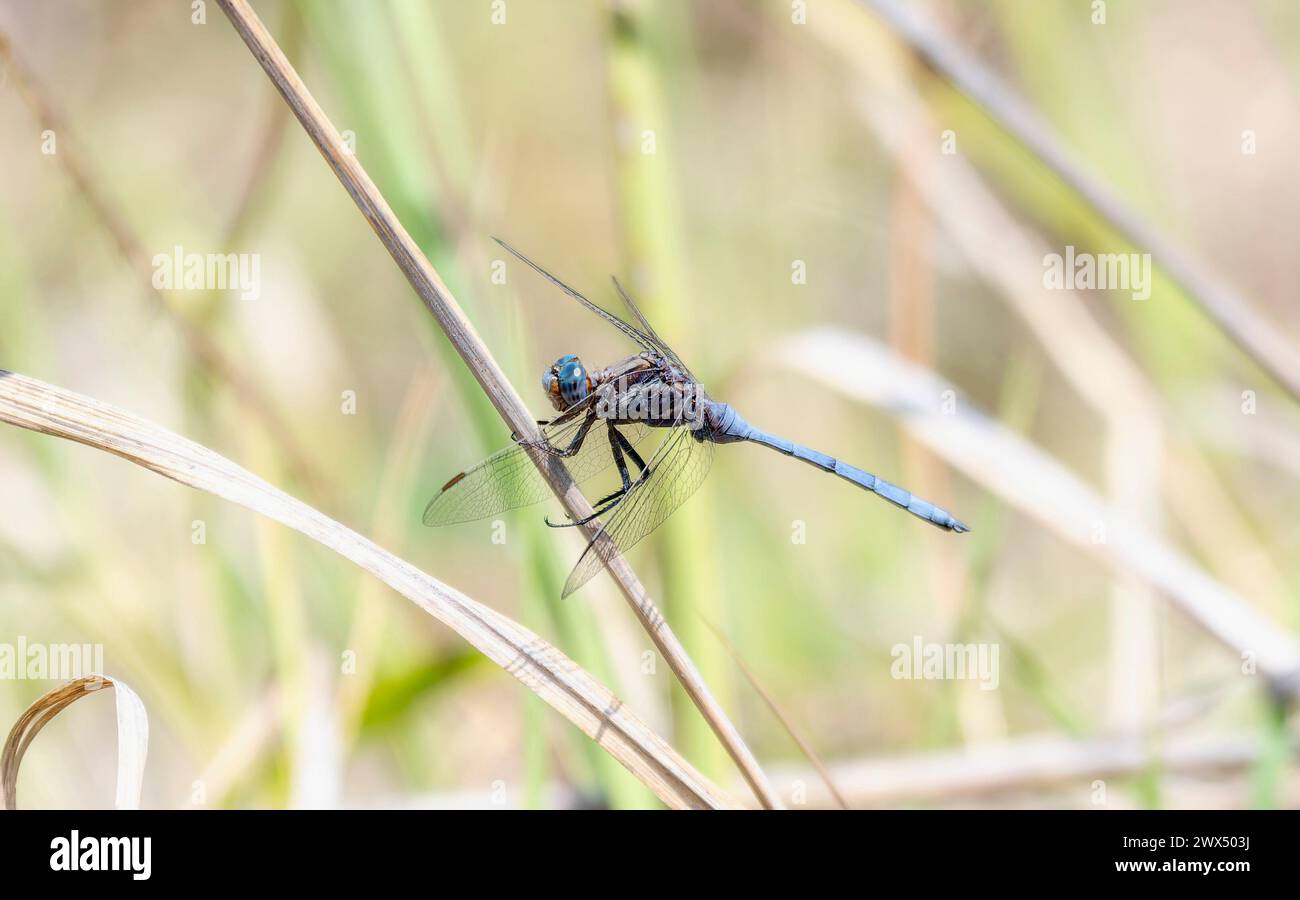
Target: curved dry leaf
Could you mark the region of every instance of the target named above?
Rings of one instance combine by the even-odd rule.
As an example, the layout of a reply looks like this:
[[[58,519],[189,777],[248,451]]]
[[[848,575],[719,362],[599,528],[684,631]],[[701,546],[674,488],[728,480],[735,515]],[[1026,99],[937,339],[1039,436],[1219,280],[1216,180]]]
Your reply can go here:
[[[449,587],[357,533],[276,488],[213,451],[118,408],[0,368],[0,421],[105,450],[174,480],[230,500],[300,532],[365,569],[457,633],[561,713],[650,788],[668,806],[678,808],[722,808],[736,805],[623,705],[611,691],[557,649],[515,621]]]
[[[139,696],[122,681],[100,674],[92,674],[63,684],[47,692],[30,705],[19,718],[11,730],[0,754],[0,788],[6,809],[16,809],[16,787],[20,766],[26,752],[37,734],[62,711],[81,698],[111,688],[115,692],[117,732],[117,774],[115,804],[116,809],[138,809],[147,755],[149,731],[147,713]]]

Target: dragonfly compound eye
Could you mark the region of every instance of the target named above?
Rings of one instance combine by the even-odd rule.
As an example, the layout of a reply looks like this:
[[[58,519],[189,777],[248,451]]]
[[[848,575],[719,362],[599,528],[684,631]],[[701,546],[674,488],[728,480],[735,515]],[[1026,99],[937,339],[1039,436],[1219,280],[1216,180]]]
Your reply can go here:
[[[557,364],[558,369],[557,376],[560,394],[565,403],[570,406],[579,402],[586,398],[590,389],[588,374],[585,368],[577,357],[571,356],[565,358]]]

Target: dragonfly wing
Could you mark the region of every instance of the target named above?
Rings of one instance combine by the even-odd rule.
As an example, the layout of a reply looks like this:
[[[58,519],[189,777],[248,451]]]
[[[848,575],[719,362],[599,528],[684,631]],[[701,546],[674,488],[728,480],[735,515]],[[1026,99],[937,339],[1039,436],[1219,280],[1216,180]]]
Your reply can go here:
[[[427,526],[441,526],[486,518],[510,509],[532,505],[552,495],[548,482],[529,456],[523,445],[512,443],[472,468],[453,477],[426,506],[422,522]],[[603,424],[598,420],[588,433],[577,454],[561,460],[575,482],[583,482],[612,465],[613,458]],[[583,416],[559,424],[543,427],[542,432],[553,446],[563,448],[568,446],[582,425]],[[619,430],[634,445],[644,439],[649,430],[645,425],[635,424],[619,426]]]
[[[583,295],[500,238],[492,238],[505,249],[569,296],[616,328],[646,350],[654,351],[658,349],[648,335],[643,334],[635,328],[597,305]]]
[[[616,277],[610,277],[626,309],[639,325],[641,330],[654,346],[656,350],[688,374],[689,370],[671,347],[661,338]]]
[[[499,451],[472,468],[460,473],[447,482],[425,508],[422,520],[425,526],[441,526],[485,518],[507,510],[540,502],[548,492],[546,481],[521,445],[511,445]]]
[[[697,490],[707,474],[713,458],[714,444],[695,440],[689,428],[677,426],[661,443],[650,463],[651,477],[634,485],[586,548],[566,581],[563,591],[565,597],[577,590],[598,573],[608,560],[621,551],[629,549],[654,530]]]

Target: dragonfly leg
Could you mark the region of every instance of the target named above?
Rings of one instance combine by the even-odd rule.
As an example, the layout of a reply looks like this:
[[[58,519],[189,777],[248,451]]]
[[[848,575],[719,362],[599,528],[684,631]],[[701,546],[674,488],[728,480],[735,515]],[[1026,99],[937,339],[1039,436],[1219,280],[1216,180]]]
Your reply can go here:
[[[625,453],[630,456],[638,468],[638,480],[642,480],[646,467],[644,462],[631,444],[611,423],[608,427],[607,434],[615,464],[621,477],[622,487],[596,502],[594,507],[608,509],[605,505],[623,496],[631,489],[632,485],[625,458]],[[576,524],[583,524],[592,517],[589,517]]]
[[[546,524],[551,527],[570,527],[583,525],[615,508],[635,485],[646,480],[650,474],[650,470],[627,438],[610,423],[607,434],[614,460],[622,481],[621,488],[594,503],[595,509],[591,515],[565,523],[552,523],[547,517]],[[640,470],[635,482],[630,478],[625,457],[625,453]]]
[[[572,421],[583,415],[589,415],[593,406],[589,404],[581,404],[572,407],[549,420],[535,420],[538,427],[557,426],[562,425]],[[517,433],[512,432],[511,440],[517,443],[527,443],[522,441]]]
[[[540,427],[544,427],[551,424],[555,420],[535,420],[537,425]],[[515,432],[511,432],[511,441],[518,443],[520,440],[520,436]]]
[[[617,440],[621,447],[622,451],[626,453],[632,460],[638,468],[639,472],[638,478],[643,481],[646,476],[646,471],[648,467],[633,445],[624,435],[611,425],[610,430],[612,436],[610,440]]]
[[[597,420],[597,411],[593,408],[589,412],[568,446],[564,448],[555,447],[544,435],[540,441],[530,442],[524,442],[525,445],[535,447],[547,453],[563,458],[570,458],[578,453],[588,433]]]

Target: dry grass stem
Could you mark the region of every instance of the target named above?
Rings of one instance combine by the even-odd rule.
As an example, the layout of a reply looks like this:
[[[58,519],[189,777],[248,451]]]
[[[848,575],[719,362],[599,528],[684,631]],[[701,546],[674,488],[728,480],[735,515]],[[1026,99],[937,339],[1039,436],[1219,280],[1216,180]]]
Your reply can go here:
[[[835,802],[841,809],[848,810],[849,804],[836,786],[829,770],[810,743],[802,736],[774,698],[765,688],[744,660],[733,644],[717,626],[705,619],[705,624],[726,650],[747,681],[811,765]]]
[[[859,807],[879,807],[926,801],[953,804],[997,797],[1012,804],[1029,792],[1069,789],[1080,807],[1091,802],[1094,790],[1087,782],[1141,774],[1156,765],[1164,774],[1193,774],[1203,777],[1219,772],[1241,771],[1256,763],[1262,752],[1257,739],[1216,736],[1189,736],[1170,739],[1155,751],[1144,735],[1124,735],[1076,740],[1056,736],[1030,737],[962,749],[889,758],[869,758],[831,762],[830,772],[851,803]],[[800,780],[808,784],[808,806],[827,807],[834,802],[811,772],[801,767],[773,767],[771,774],[780,784]],[[1059,796],[1046,800],[1046,805],[1060,807]],[[1300,740],[1291,739],[1292,746],[1300,751]],[[1117,805],[1112,797],[1106,805]]]

